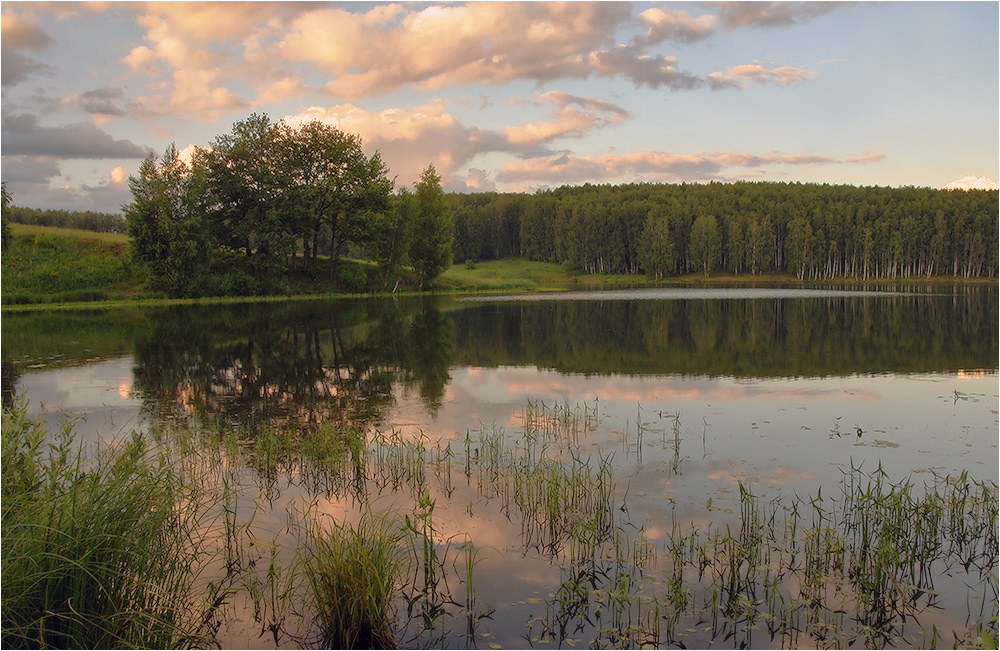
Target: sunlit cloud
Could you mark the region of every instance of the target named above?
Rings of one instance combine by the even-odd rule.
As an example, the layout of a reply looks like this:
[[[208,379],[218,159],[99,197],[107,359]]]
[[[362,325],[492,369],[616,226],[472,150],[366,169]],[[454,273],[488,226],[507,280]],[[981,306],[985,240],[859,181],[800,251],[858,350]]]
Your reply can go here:
[[[713,34],[717,26],[716,16],[709,14],[697,17],[692,16],[682,9],[675,9],[668,11],[654,7],[639,13],[638,19],[647,26],[647,31],[644,37],[645,42],[652,44],[658,43],[668,40],[678,40],[684,42],[692,42],[704,39]]]
[[[730,168],[746,168],[779,165],[817,165],[877,162],[885,156],[880,153],[870,153],[860,157],[839,158],[831,155],[811,154],[783,154],[776,152],[760,155],[738,152],[707,152],[691,154],[679,154],[655,151],[580,157],[566,154],[553,158],[537,158],[523,162],[509,161],[498,175],[500,181],[515,183],[575,183],[590,179],[607,181],[625,178],[632,178],[663,182],[697,182],[717,180],[722,181],[729,180],[729,174],[734,173]]]
[[[731,66],[724,72],[715,72],[708,75],[709,84],[714,89],[724,89],[729,88],[744,89],[750,83],[761,85],[775,84],[786,86],[799,83],[819,77],[819,72],[805,70],[786,65],[782,66],[759,62]]]
[[[496,191],[496,184],[488,178],[488,174],[484,170],[475,168],[470,168],[465,179],[465,187],[471,190],[479,192]]]
[[[163,2],[142,5],[144,12],[135,20],[144,30],[145,42],[132,48],[121,60],[130,70],[145,76],[148,93],[135,99],[143,117],[173,115],[211,121],[233,112],[248,110],[252,101],[233,89],[237,79],[253,80],[260,101],[277,101],[302,93],[297,76],[270,67],[264,68],[264,45],[283,34],[287,22],[312,6],[298,3],[208,2]]]
[[[544,82],[562,78],[583,79],[593,75],[629,75],[628,69],[601,64],[601,55],[615,28],[630,19],[630,8],[622,3],[472,3],[465,5],[434,5],[410,12],[397,5],[379,7],[361,15],[336,8],[324,8],[299,17],[274,50],[288,61],[313,63],[335,77],[324,88],[331,95],[347,98],[383,94],[405,86],[431,90],[461,84],[496,85],[522,79]],[[331,40],[330,33],[337,33],[339,38]]]
[[[36,25],[5,10],[2,14],[2,27],[0,27],[0,65],[2,69],[0,76],[2,86],[12,86],[24,81],[36,74],[51,74],[53,70],[51,66],[39,62],[29,57],[26,53],[39,54],[44,52],[54,44],[52,37]]]
[[[554,91],[537,95],[533,100],[536,104],[552,106],[551,120],[505,127],[501,132],[466,125],[448,111],[445,101],[437,101],[410,108],[388,108],[377,112],[365,110],[352,104],[343,104],[326,108],[312,107],[282,119],[294,127],[310,120],[319,120],[347,132],[359,134],[368,151],[379,151],[400,183],[408,185],[416,180],[429,163],[433,163],[440,175],[448,180],[448,185],[478,189],[496,188],[483,170],[464,167],[478,155],[498,152],[525,158],[551,155],[549,144],[558,137],[579,138],[595,130],[619,123],[631,116],[628,111],[603,99],[581,97]]]
[[[538,96],[539,103],[555,103],[551,121],[508,126],[503,131],[512,144],[545,143],[559,137],[580,138],[596,129],[621,122],[630,117],[628,111],[609,102],[595,98],[578,97],[559,91],[551,91]],[[582,109],[577,109],[572,105],[578,105]]]

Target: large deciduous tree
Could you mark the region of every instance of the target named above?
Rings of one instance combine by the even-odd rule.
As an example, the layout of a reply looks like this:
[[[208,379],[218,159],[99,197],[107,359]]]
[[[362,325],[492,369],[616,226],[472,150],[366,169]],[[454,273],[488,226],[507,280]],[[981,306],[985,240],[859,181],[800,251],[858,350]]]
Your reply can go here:
[[[286,191],[292,184],[292,175],[280,145],[280,130],[266,115],[254,114],[244,120],[234,123],[231,133],[218,136],[211,146],[207,157],[215,240],[219,245],[244,252],[250,273],[260,279],[283,270],[281,263],[290,253],[296,241],[295,225],[285,200]]]
[[[278,143],[289,184],[286,203],[291,224],[301,233],[304,257],[303,269],[315,263],[319,251],[321,230],[325,228],[329,243],[330,277],[334,279],[337,273],[337,262],[349,242],[363,243],[371,238],[371,222],[387,210],[393,185],[379,152],[369,157],[364,154],[360,137],[342,131],[317,119],[293,128],[281,122],[278,127]]]

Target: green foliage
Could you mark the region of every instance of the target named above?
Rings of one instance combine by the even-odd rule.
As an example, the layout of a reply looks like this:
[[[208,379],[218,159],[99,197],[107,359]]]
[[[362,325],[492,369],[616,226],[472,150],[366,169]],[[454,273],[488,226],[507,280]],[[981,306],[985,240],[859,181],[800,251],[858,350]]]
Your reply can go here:
[[[384,284],[401,269],[406,232],[397,218],[388,217],[392,184],[379,154],[365,156],[360,139],[316,120],[294,128],[284,123],[273,124],[266,115],[254,114],[234,124],[231,132],[217,137],[208,149],[196,148],[190,164],[181,160],[174,146],[158,161],[152,156],[141,165],[139,177],[130,179],[134,201],[125,207],[134,259],[149,269],[153,288],[181,297],[218,293],[239,295],[284,293],[290,290],[290,272],[297,269],[315,279],[321,246],[328,246],[330,282],[336,282],[342,256],[350,245],[370,245],[385,272],[380,280]],[[359,291],[369,288],[367,275],[363,287],[350,278],[346,284]],[[303,253],[300,266],[296,254],[300,243]]]
[[[396,647],[394,601],[398,586],[402,583],[405,566],[402,543],[402,529],[386,517],[368,514],[356,525],[333,523],[328,531],[315,521],[310,525],[305,554],[305,572],[322,648],[355,649]]]
[[[164,290],[174,297],[186,297],[200,294],[209,260],[210,247],[200,203],[204,190],[204,176],[180,159],[178,151],[172,144],[158,160],[151,153],[140,166],[138,177],[130,176],[129,183],[135,201],[125,207],[125,212],[131,244],[131,258],[149,269],[151,288]]]
[[[649,211],[645,220],[643,233],[638,248],[638,261],[641,267],[648,273],[659,279],[673,272],[675,264],[675,245],[670,233],[669,217],[664,209],[657,207]]]
[[[73,211],[31,208],[10,206],[8,213],[9,222],[21,224],[75,229],[107,233],[123,234],[127,233],[126,222],[122,215],[89,211]]]
[[[409,251],[411,264],[416,274],[418,287],[422,290],[427,288],[452,264],[452,243],[453,239],[451,213],[441,186],[441,180],[433,165],[429,165],[422,173],[414,195],[404,198],[403,203],[410,219],[412,237]]]
[[[451,195],[455,258],[494,259],[525,255],[529,260],[558,262],[588,273],[648,274],[657,278],[707,271],[704,266],[734,274],[792,273],[803,279],[841,278],[911,278],[936,275],[995,278],[998,267],[998,247],[986,245],[997,238],[997,191],[956,192],[921,188],[890,188],[770,183],[713,184],[705,185],[643,184],[563,187],[529,196],[492,193]],[[715,234],[706,238],[707,221],[709,215],[716,220]],[[650,211],[657,213],[657,228],[648,223]],[[669,245],[663,246],[662,231],[668,233]],[[696,217],[705,217],[695,233]]]
[[[8,224],[8,216],[12,195],[7,191],[5,182],[2,182],[2,212],[0,215],[2,232],[0,232],[0,250],[6,251],[9,245],[11,236]]]
[[[715,215],[699,215],[695,220],[691,228],[691,238],[689,252],[692,264],[695,268],[703,270],[706,276],[716,268],[721,254],[721,237]]]
[[[197,487],[185,486],[175,469],[135,434],[115,449],[105,448],[91,459],[74,442],[70,425],[52,445],[45,445],[47,434],[38,422],[27,417],[25,404],[3,410],[2,439],[2,566],[2,643],[4,648],[172,648],[191,645],[197,638],[191,614],[193,570],[199,552],[195,541],[200,521],[196,514],[201,505]]]

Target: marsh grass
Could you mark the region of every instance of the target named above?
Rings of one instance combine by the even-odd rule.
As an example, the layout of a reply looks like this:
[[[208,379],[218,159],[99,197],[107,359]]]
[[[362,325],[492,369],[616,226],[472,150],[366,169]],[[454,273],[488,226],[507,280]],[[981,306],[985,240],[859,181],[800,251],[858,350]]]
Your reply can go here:
[[[41,424],[27,417],[25,404],[3,411],[2,438],[2,567],[2,647],[7,648],[106,648],[139,647],[156,648],[200,646],[210,643],[193,612],[199,610],[201,597],[192,591],[203,550],[198,530],[203,523],[207,497],[194,485],[185,484],[172,460],[134,434],[112,446],[101,447],[90,455],[74,441],[71,423],[51,442]]]
[[[326,527],[318,520],[313,521],[307,537],[304,568],[321,648],[353,649],[358,648],[393,648],[397,647],[395,601],[405,575],[406,562],[403,532],[396,522],[384,516],[367,514],[355,525],[332,522]]]
[[[253,618],[276,642],[340,648],[474,646],[490,638],[491,588],[478,582],[477,568],[523,555],[557,569],[559,580],[529,606],[523,639],[533,646],[649,647],[678,646],[850,647],[995,646],[997,642],[997,487],[993,481],[975,482],[966,474],[923,482],[893,479],[881,468],[845,470],[840,485],[818,489],[815,495],[762,498],[752,484],[740,484],[738,503],[706,510],[716,524],[683,526],[674,517],[661,537],[651,538],[629,520],[628,489],[615,486],[621,470],[612,457],[585,455],[583,446],[603,420],[598,406],[531,401],[522,409],[520,431],[484,424],[447,443],[393,431],[368,435],[349,427],[320,426],[310,431],[213,427],[153,433],[154,445],[134,435],[92,457],[75,450],[70,427],[51,438],[21,410],[4,411],[3,450],[3,642],[6,646],[193,646],[207,644],[222,619],[240,622],[226,604],[249,601]],[[653,425],[640,409],[634,437],[626,433],[625,458],[638,462],[630,447],[660,443],[674,472],[685,440],[679,414],[660,413],[665,426]],[[444,534],[457,508],[470,516],[506,519],[519,540],[503,551],[477,546],[469,533]],[[268,510],[292,484],[311,504],[278,532]],[[336,521],[320,512],[324,501],[338,502],[362,517]],[[195,581],[210,537],[216,576]],[[368,512],[375,499],[392,505],[393,512]]]
[[[520,432],[480,423],[455,444],[427,445],[427,436],[409,437],[395,431],[376,435],[364,455],[364,480],[370,491],[410,494],[414,507],[403,528],[408,540],[409,577],[399,590],[407,615],[401,639],[406,646],[446,646],[473,631],[492,610],[475,604],[484,587],[473,585],[473,566],[489,559],[467,539],[460,546],[441,538],[436,521],[438,500],[451,500],[459,476],[478,496],[467,512],[488,504],[521,528],[521,554],[544,558],[560,569],[561,579],[526,622],[525,640],[534,645],[580,645],[620,647],[721,644],[738,646],[899,647],[944,644],[989,646],[996,641],[997,496],[995,483],[971,481],[967,475],[937,478],[921,487],[908,480],[892,482],[880,466],[871,472],[852,467],[832,492],[819,489],[815,496],[763,500],[749,484],[740,485],[738,509],[717,508],[724,523],[702,530],[673,523],[670,535],[656,542],[627,525],[627,492],[616,488],[613,458],[583,456],[579,440],[601,423],[599,407],[530,401],[522,410]],[[939,582],[956,573],[966,577],[970,609],[965,625],[943,632],[927,614],[962,601],[952,580],[946,605]],[[665,414],[667,428],[657,429],[637,413],[635,443],[657,434],[677,465],[684,438],[679,414]]]

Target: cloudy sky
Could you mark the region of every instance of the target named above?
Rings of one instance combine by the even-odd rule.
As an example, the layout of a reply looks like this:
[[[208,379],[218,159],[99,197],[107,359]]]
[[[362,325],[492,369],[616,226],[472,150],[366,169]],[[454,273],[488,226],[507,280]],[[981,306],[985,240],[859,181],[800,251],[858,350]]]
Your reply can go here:
[[[784,3],[475,2],[471,3],[2,2],[2,175],[18,206],[115,212],[130,199],[128,180],[148,151],[208,144],[254,111],[293,123],[314,117],[361,136],[367,152],[380,150],[398,186],[411,185],[428,162],[435,165],[449,190],[527,191],[578,183],[782,181],[937,187],[969,174],[1000,177],[998,2]]]

